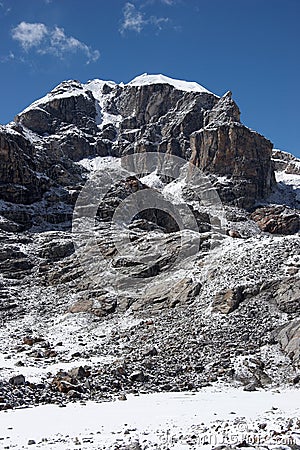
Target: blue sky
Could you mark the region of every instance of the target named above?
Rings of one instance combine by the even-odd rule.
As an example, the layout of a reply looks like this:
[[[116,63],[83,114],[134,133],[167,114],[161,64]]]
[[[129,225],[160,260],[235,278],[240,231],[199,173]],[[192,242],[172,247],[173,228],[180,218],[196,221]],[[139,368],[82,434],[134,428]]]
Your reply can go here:
[[[299,88],[300,72],[300,0],[83,0],[0,0],[0,123],[6,123],[13,119],[14,115],[65,79],[78,79],[83,82],[95,78],[127,82],[141,73],[162,73],[174,78],[196,81],[220,96],[230,89],[241,110],[243,123],[265,135],[277,147],[300,156],[299,132],[300,128],[300,92]]]

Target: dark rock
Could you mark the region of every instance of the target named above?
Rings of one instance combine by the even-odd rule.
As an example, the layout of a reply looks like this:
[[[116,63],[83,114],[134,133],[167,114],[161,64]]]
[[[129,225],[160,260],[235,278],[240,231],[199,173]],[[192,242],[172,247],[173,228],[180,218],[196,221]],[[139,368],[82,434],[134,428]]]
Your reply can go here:
[[[286,313],[300,313],[300,279],[291,277],[291,278],[278,284],[278,287],[273,295],[277,305],[280,310]]]
[[[257,391],[257,384],[255,383],[249,383],[248,385],[244,386],[243,390],[245,391],[252,392]]]
[[[73,378],[78,379],[82,379],[90,376],[90,372],[86,370],[81,366],[80,367],[72,369],[67,373]]]
[[[25,377],[22,375],[18,375],[14,376],[9,379],[9,383],[13,385],[14,386],[18,386],[25,385]]]
[[[143,372],[141,371],[134,371],[129,375],[129,379],[133,382],[139,382],[144,383],[142,382],[146,381],[146,378]]]

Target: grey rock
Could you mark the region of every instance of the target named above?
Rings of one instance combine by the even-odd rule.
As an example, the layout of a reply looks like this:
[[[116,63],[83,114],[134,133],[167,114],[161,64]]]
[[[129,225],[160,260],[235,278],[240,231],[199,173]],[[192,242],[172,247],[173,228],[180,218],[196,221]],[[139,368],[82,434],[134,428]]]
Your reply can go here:
[[[14,386],[18,386],[25,385],[25,377],[22,375],[18,375],[14,376],[9,379],[9,383],[13,385]]]
[[[284,352],[298,365],[300,364],[300,319],[295,319],[281,328],[278,333],[277,338]]]
[[[243,292],[241,286],[236,288],[227,290],[228,291],[223,291],[216,294],[212,303],[212,312],[219,312],[224,314],[228,314],[232,312],[237,309],[240,303],[243,299]]]

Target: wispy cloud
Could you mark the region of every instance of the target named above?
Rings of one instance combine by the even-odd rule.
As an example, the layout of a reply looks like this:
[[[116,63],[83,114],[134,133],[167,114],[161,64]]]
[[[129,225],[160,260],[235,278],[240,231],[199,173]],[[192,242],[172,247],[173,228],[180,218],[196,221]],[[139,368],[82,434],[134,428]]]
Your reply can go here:
[[[6,3],[2,1],[0,1],[0,14],[1,12],[5,15],[9,14],[11,11],[11,7],[6,5]]]
[[[121,26],[119,30],[121,34],[125,34],[125,32],[130,31],[140,33],[145,27],[150,25],[159,30],[160,30],[169,22],[169,18],[163,17],[159,17],[151,15],[152,16],[147,16],[139,10],[136,7],[133,3],[127,2],[123,9],[123,18]]]
[[[14,53],[10,51],[7,55],[3,56],[0,57],[0,62],[2,63],[6,63],[10,61],[12,61],[16,58],[15,57]]]
[[[161,2],[165,4],[170,6],[176,3],[174,2],[177,0],[161,0]]]
[[[136,9],[135,5],[131,3],[126,3],[124,8],[123,11],[123,21],[120,30],[123,34],[126,30],[129,31],[134,31],[140,33],[145,25],[146,23],[145,18],[144,20],[144,15]]]
[[[67,36],[63,28],[57,27],[51,28],[42,23],[35,23],[21,22],[11,31],[13,39],[19,43],[23,51],[27,52],[31,51],[35,51],[39,54],[45,55],[46,54],[53,55],[62,59],[68,54],[80,52],[86,57],[88,63],[97,61],[100,56],[99,50],[94,50],[86,44],[71,36]]]

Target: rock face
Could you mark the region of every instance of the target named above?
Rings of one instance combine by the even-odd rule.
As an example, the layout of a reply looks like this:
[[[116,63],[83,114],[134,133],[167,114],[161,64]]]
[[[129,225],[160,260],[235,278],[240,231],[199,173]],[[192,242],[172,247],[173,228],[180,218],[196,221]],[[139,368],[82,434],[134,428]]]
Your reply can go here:
[[[83,84],[78,81],[64,81],[47,95],[33,104],[16,116],[15,122],[0,128],[0,199],[20,206],[14,208],[17,213],[7,219],[18,225],[23,222],[17,216],[26,214],[31,217],[30,224],[47,223],[49,228],[57,224],[68,223],[69,217],[56,210],[58,202],[73,206],[77,194],[86,179],[86,170],[77,162],[85,158],[100,156],[118,156],[145,151],[169,153],[191,161],[205,172],[211,174],[222,199],[226,203],[248,208],[258,199],[266,197],[274,184],[274,176],[271,161],[272,144],[260,135],[240,124],[240,112],[229,92],[220,98],[200,87],[194,91],[164,82],[146,83],[143,76],[126,85],[96,80]],[[5,215],[1,207],[0,215]],[[34,205],[34,209],[25,205]]]
[[[262,136],[250,130],[239,123],[220,123],[212,124],[193,134],[191,139],[192,157],[192,162],[200,168],[206,173],[212,173],[225,178],[231,183],[231,189],[220,187],[219,190],[222,200],[227,203],[232,203],[244,208],[250,208],[254,203],[256,199],[263,198],[269,195],[274,182],[273,172],[270,162],[272,148],[272,144]]]
[[[47,188],[46,177],[39,178],[36,173],[35,150],[33,146],[28,140],[18,133],[8,133],[5,127],[0,126],[0,155],[1,159],[0,168],[0,177],[1,181],[0,190],[0,199],[14,203],[29,204],[41,199],[43,194]]]

